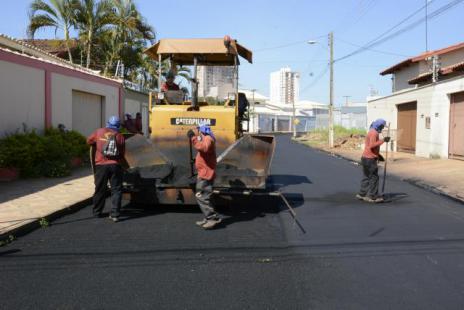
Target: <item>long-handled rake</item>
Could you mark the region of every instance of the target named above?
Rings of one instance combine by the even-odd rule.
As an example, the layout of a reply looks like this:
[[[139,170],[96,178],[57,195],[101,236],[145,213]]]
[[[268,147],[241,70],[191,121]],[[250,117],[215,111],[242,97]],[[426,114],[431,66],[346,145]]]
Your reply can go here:
[[[388,149],[389,145],[387,144],[390,142],[386,142],[386,149],[384,167],[383,179],[382,188],[382,196],[386,195],[385,194],[385,188],[387,171],[388,155]],[[390,137],[390,123],[388,123],[388,127],[387,136]]]

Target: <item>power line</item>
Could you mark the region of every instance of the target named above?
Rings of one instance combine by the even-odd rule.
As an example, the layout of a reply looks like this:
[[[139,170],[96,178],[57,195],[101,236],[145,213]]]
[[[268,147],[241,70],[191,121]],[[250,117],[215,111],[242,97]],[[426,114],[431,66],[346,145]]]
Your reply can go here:
[[[378,3],[378,1],[376,0],[371,0],[367,2],[364,7],[364,11],[362,8],[362,3],[359,11],[362,13],[355,19],[350,21],[349,20],[349,24],[347,26],[343,27],[342,32],[346,32],[346,31],[354,26],[360,22]]]
[[[311,88],[319,82],[327,73],[330,67],[328,63],[324,68],[316,77],[311,83],[304,87],[301,91],[302,93]]]
[[[312,60],[308,62],[307,60],[292,60],[284,59],[282,60],[266,60],[262,61],[254,62],[254,64],[258,64],[273,63],[303,63],[305,64],[310,63],[314,63],[327,62],[327,60],[326,59],[316,60]]]
[[[412,13],[389,29],[370,41],[365,44],[366,45],[368,45],[375,42],[375,41],[379,40],[386,35],[406,22],[426,8],[426,6],[424,5],[417,10]],[[436,0],[431,0],[430,4],[434,2]]]
[[[386,51],[379,50],[375,49],[367,48],[365,49],[367,50],[378,53],[383,54],[397,56],[406,57],[410,57],[410,55],[399,54],[397,53]],[[341,42],[355,47],[362,48],[363,46],[345,40],[337,37],[334,39]]]
[[[358,4],[343,17],[340,21],[333,29],[333,31],[339,33],[338,28],[339,30],[343,24],[344,27],[342,31],[346,31],[347,28],[350,28],[364,17],[372,7],[372,4],[377,0],[360,0]],[[356,17],[356,15],[352,17],[350,16],[354,10],[355,13],[360,12],[359,16]],[[344,26],[346,23],[350,23],[346,26]],[[353,22],[354,18],[356,20]]]
[[[317,37],[305,40],[302,40],[276,46],[259,49],[256,49],[252,52],[259,52],[263,51],[279,49],[288,47],[300,44],[305,43],[311,40],[315,40],[323,37],[326,35],[322,35]]]
[[[292,46],[301,44],[307,42],[307,40],[301,40],[303,41],[298,41],[286,44],[276,46],[265,48],[259,49],[255,49],[254,52],[259,52],[264,51],[277,49],[284,48]]]
[[[335,60],[337,62],[353,56],[372,48],[396,37],[408,31],[413,29],[424,22],[426,19],[425,17],[418,20],[419,21],[414,22],[387,36],[384,36],[391,32],[405,22],[423,10],[426,6],[424,5],[419,9],[414,12],[397,24],[376,38],[370,41],[358,49],[342,57]],[[428,19],[430,20],[442,14],[457,5],[464,1],[464,0],[455,0],[441,7],[428,15]]]

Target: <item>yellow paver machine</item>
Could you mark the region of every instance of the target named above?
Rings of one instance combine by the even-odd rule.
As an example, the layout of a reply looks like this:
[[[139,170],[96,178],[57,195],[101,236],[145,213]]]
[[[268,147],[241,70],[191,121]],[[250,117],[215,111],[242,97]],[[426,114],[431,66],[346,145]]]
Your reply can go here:
[[[214,190],[217,195],[228,194],[251,195],[255,193],[267,192],[266,180],[269,174],[275,146],[274,136],[251,134],[242,129],[242,124],[249,120],[248,101],[238,90],[238,69],[240,58],[252,63],[252,52],[227,36],[222,39],[162,39],[144,52],[159,63],[158,89],[161,89],[161,63],[169,62],[172,68],[179,66],[192,66],[191,91],[191,98],[186,100],[182,92],[170,91],[151,94],[149,106],[151,132],[149,139],[138,134],[126,140],[126,157],[130,167],[125,178],[125,191],[131,196],[131,200],[137,203],[162,204],[195,204],[194,188],[195,182],[192,147],[186,131],[202,123],[209,124],[215,135],[218,158],[217,175],[214,184]],[[198,97],[198,89],[197,72],[198,66],[229,66],[233,71],[233,90],[221,104],[209,104]]]

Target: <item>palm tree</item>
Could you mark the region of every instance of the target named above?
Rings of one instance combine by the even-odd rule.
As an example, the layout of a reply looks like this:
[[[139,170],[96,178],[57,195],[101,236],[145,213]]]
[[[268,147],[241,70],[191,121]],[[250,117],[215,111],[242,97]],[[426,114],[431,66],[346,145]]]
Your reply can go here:
[[[159,69],[158,62],[154,60],[147,56],[145,56],[141,65],[139,69],[139,78],[143,80],[145,88],[154,89],[158,89]],[[190,83],[191,77],[191,70],[187,67],[176,65],[176,67],[172,68],[168,60],[166,60],[161,63],[161,76],[165,77],[168,72],[172,69],[176,74],[177,77],[181,77],[184,82]],[[183,90],[187,88],[186,87],[182,87]]]
[[[48,27],[55,28],[55,35],[58,30],[62,30],[64,32],[65,44],[67,49],[69,62],[73,62],[70,46],[70,30],[74,23],[75,19],[74,8],[76,4],[76,0],[49,0],[50,4],[42,0],[34,0],[30,6],[28,33],[29,37],[33,39],[36,32],[40,29]]]
[[[102,34],[103,43],[109,47],[106,51],[105,60],[105,75],[107,75],[110,68],[112,68],[116,60],[120,60],[125,55],[132,59],[137,58],[136,64],[140,66],[141,60],[140,56],[136,57],[137,53],[139,55],[146,46],[147,42],[153,43],[155,39],[155,31],[150,25],[146,23],[144,19],[139,12],[132,0],[113,0],[113,11],[111,15],[111,21],[112,27]],[[131,66],[125,66],[128,68]]]
[[[113,1],[107,0],[102,0],[98,1],[94,0],[79,0],[76,6],[76,23],[80,33],[80,37],[84,44],[86,52],[86,67],[89,68],[91,61],[92,47],[94,43],[96,34],[103,31],[112,23]]]

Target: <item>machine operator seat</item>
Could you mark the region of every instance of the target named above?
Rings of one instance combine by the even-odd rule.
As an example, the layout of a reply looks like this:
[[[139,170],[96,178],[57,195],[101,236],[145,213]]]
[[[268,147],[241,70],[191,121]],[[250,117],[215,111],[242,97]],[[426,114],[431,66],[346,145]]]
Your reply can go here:
[[[164,97],[165,101],[169,104],[182,104],[184,100],[184,92],[181,90],[169,90],[165,92],[164,93]]]

